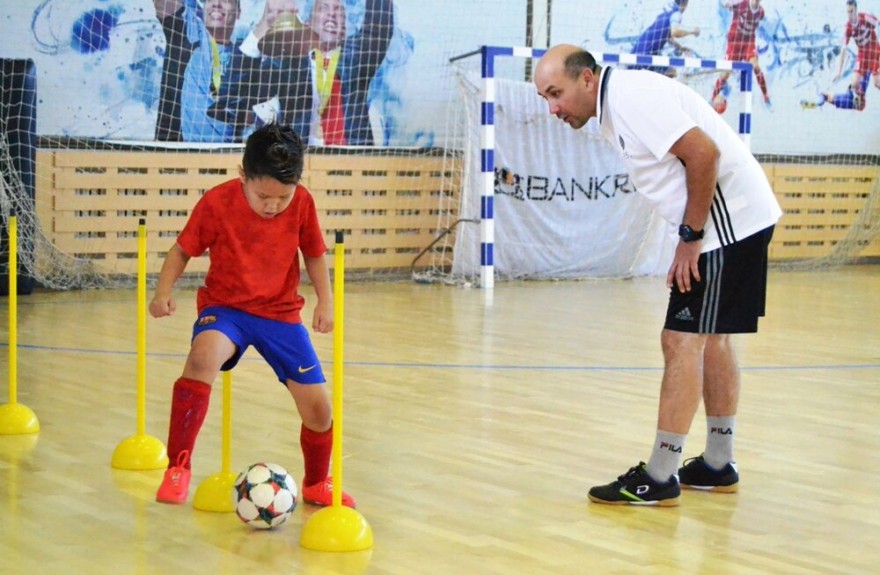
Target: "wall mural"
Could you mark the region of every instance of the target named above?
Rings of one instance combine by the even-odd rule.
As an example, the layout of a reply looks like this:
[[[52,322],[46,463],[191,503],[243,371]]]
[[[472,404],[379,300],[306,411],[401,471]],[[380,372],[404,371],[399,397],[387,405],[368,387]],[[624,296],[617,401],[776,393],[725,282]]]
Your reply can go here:
[[[483,44],[524,45],[525,9],[503,0],[451,0],[439,6],[414,0],[17,0],[0,19],[0,55],[36,60],[38,72],[38,131],[45,135],[128,140],[237,143],[263,121],[290,121],[315,145],[443,146],[450,100],[458,95],[447,59]],[[743,48],[734,54],[756,62],[753,145],[758,152],[783,153],[834,152],[880,153],[880,75],[876,32],[880,0],[866,0],[850,6],[845,0],[782,1],[778,0],[627,0],[592,3],[587,15],[580,0],[553,0],[551,41],[579,43],[595,52],[652,51],[720,59],[730,52],[731,25],[755,26],[754,54]],[[723,112],[736,96],[738,85],[717,72],[702,71],[687,79]],[[679,31],[658,44],[645,37],[649,30]],[[845,135],[838,127],[849,119]]]

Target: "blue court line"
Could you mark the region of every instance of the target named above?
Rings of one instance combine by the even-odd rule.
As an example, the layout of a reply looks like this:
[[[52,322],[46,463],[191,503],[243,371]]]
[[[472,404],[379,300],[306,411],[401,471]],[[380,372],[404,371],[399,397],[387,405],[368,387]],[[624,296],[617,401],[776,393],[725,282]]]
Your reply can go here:
[[[485,364],[457,364],[390,362],[344,361],[344,365],[363,367],[450,369],[499,370],[545,371],[630,372],[663,372],[663,367],[613,366],[584,366]],[[866,370],[880,369],[880,363],[872,364],[800,365],[796,366],[740,366],[741,371],[790,371],[813,370]],[[105,355],[136,356],[137,351],[109,350],[102,350],[18,344],[19,349],[42,351]],[[147,357],[178,358],[185,361],[186,354],[176,353],[148,353]],[[242,361],[262,361],[262,359],[253,357],[243,357]],[[8,348],[8,343],[0,341],[0,348]],[[332,363],[324,360],[322,365],[329,365]]]

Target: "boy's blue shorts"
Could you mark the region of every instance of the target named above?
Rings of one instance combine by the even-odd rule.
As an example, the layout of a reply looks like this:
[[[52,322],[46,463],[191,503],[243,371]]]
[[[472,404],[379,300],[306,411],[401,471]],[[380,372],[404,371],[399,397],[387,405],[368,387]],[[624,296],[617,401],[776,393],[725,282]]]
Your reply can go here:
[[[221,371],[231,370],[238,362],[249,346],[253,345],[257,352],[262,356],[275,372],[280,382],[286,385],[288,379],[301,384],[320,384],[326,381],[322,368],[309,337],[308,330],[300,323],[290,323],[264,318],[231,308],[219,306],[214,306],[203,309],[193,326],[193,339],[200,333],[207,330],[216,330],[222,332],[235,344],[237,349],[232,357],[222,365]]]

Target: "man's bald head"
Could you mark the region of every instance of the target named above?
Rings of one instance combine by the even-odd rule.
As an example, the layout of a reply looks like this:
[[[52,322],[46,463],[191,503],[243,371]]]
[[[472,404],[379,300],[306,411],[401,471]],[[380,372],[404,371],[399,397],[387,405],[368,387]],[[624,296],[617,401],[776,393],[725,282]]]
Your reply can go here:
[[[539,61],[535,73],[543,67],[560,69],[570,78],[576,78],[584,69],[588,69],[595,73],[600,69],[594,57],[587,51],[577,46],[569,44],[560,44],[550,48]]]
[[[596,102],[598,90],[598,76],[601,69],[597,64],[594,57],[588,52],[577,46],[569,44],[560,44],[550,48],[539,61],[534,76],[538,94],[546,100],[550,107],[550,112],[576,129],[581,127],[592,117],[596,115]]]

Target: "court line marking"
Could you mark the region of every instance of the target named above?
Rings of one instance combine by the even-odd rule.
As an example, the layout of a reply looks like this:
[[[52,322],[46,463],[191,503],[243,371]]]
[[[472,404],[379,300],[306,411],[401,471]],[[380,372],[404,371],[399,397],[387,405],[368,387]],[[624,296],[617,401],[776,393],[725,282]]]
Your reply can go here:
[[[380,368],[462,369],[489,370],[573,371],[607,371],[612,372],[629,371],[662,372],[664,367],[636,366],[604,366],[528,365],[500,364],[458,364],[366,361],[350,360],[343,363],[348,366]],[[880,363],[874,364],[853,364],[770,366],[740,366],[741,371],[789,371],[812,370],[863,370],[880,369]],[[136,351],[114,350],[105,350],[65,347],[47,346],[19,343],[17,348],[35,351],[74,353],[97,355],[111,355],[136,356]],[[187,354],[175,353],[148,353],[146,357],[161,358],[178,358],[185,361]],[[262,358],[250,357],[243,357],[241,361],[263,361]],[[8,342],[0,342],[0,348],[8,348]],[[331,361],[321,361],[322,365],[332,365]]]

